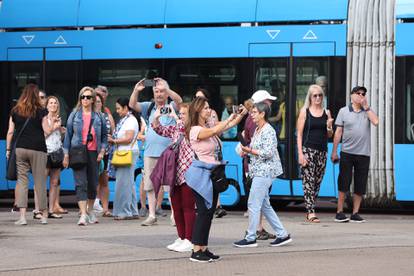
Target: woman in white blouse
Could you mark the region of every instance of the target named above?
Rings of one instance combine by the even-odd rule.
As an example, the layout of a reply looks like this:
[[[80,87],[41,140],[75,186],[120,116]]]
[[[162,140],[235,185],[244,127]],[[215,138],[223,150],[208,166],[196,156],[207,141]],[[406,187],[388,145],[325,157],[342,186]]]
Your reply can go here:
[[[269,190],[274,179],[283,173],[279,156],[277,149],[277,139],[275,131],[268,121],[271,109],[268,104],[262,102],[255,104],[250,113],[254,122],[257,126],[251,141],[250,146],[241,146],[244,155],[250,155],[249,174],[252,179],[252,183],[248,201],[249,223],[245,238],[232,244],[237,247],[256,247],[256,231],[259,224],[261,214],[262,212],[271,226],[277,234],[277,238],[269,244],[272,246],[280,246],[291,242],[292,240],[280,221],[276,213],[270,204],[269,195]]]

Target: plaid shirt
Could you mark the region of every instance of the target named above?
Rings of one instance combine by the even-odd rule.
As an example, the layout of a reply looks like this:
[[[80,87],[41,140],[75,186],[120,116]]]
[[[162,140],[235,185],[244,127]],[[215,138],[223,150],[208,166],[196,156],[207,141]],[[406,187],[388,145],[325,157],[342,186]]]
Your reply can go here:
[[[177,164],[176,185],[180,185],[185,183],[185,173],[191,165],[193,158],[193,151],[188,141],[185,137],[181,141],[179,148],[179,154]],[[155,128],[152,122],[152,127],[155,132],[159,135],[166,137],[171,137],[173,144],[179,139],[180,135],[185,135],[185,131],[184,124],[180,119],[176,125],[163,126],[160,124]]]

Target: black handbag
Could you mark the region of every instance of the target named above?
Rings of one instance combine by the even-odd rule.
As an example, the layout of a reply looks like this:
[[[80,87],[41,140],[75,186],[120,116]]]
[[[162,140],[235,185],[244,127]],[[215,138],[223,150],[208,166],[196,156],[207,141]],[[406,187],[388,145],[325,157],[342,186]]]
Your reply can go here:
[[[59,149],[53,152],[49,153],[50,167],[53,168],[62,168],[62,165],[64,157],[64,153],[62,148]]]
[[[87,165],[87,145],[92,139],[91,130],[93,122],[93,117],[91,114],[91,120],[87,136],[87,140],[86,145],[84,145],[74,146],[69,149],[69,167],[73,169],[73,170],[77,170],[81,169]]]
[[[9,159],[7,161],[7,166],[6,179],[9,180],[13,181],[17,180],[17,175],[16,156],[16,146],[19,139],[23,131],[27,125],[30,118],[31,117],[27,118],[22,128],[14,141],[13,145],[10,151]]]
[[[212,181],[215,192],[216,191],[219,193],[226,191],[229,185],[229,182],[225,174],[225,164],[219,164],[211,171],[211,175],[210,177]]]

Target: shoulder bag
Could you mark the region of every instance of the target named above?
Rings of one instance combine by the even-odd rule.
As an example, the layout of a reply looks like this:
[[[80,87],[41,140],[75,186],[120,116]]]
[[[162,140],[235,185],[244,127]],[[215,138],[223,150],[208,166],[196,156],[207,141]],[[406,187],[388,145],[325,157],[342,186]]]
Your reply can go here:
[[[9,158],[7,162],[7,166],[6,179],[11,180],[17,180],[17,175],[16,156],[16,146],[19,139],[23,131],[27,125],[29,120],[30,120],[30,116],[29,118],[27,118],[22,128],[16,138],[10,151],[10,153]]]
[[[91,119],[88,131],[86,144],[84,145],[82,144],[78,146],[74,146],[69,149],[69,167],[73,169],[73,170],[77,170],[81,169],[87,165],[87,144],[93,140],[93,138],[91,134],[91,130],[93,123],[94,119],[93,118],[93,112],[91,115]],[[74,116],[73,121],[75,117],[76,116]],[[72,125],[73,127],[73,122]]]
[[[113,154],[112,161],[111,159],[111,164],[115,167],[128,167],[134,164],[133,163],[132,149],[135,144],[137,140],[137,136],[136,136],[133,143],[131,145],[129,150],[118,150],[118,146],[116,149]]]

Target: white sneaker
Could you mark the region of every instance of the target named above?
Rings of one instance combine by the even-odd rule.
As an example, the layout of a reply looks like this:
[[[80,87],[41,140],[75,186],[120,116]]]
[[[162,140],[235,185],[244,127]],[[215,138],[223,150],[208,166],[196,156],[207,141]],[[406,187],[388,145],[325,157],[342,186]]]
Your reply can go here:
[[[167,250],[168,249],[172,251],[175,251],[176,247],[177,247],[185,240],[180,239],[182,238],[178,238],[174,241],[175,242],[167,246]]]
[[[94,211],[90,212],[88,215],[88,219],[90,224],[94,224],[99,223],[99,222]]]
[[[44,225],[48,224],[47,217],[42,216],[40,220],[40,222],[43,226]]]
[[[88,216],[86,215],[81,215],[79,219],[77,224],[80,226],[85,226],[89,223],[87,223],[88,219]]]
[[[22,217],[21,218],[13,223],[16,225],[27,225],[27,221],[26,218]]]
[[[180,252],[191,252],[193,249],[193,245],[189,240],[185,239],[176,247],[175,246],[175,250],[173,251]]]
[[[100,204],[100,200],[99,199],[95,199],[94,206],[93,204],[93,209],[94,211],[99,213],[103,212],[103,208]]]

